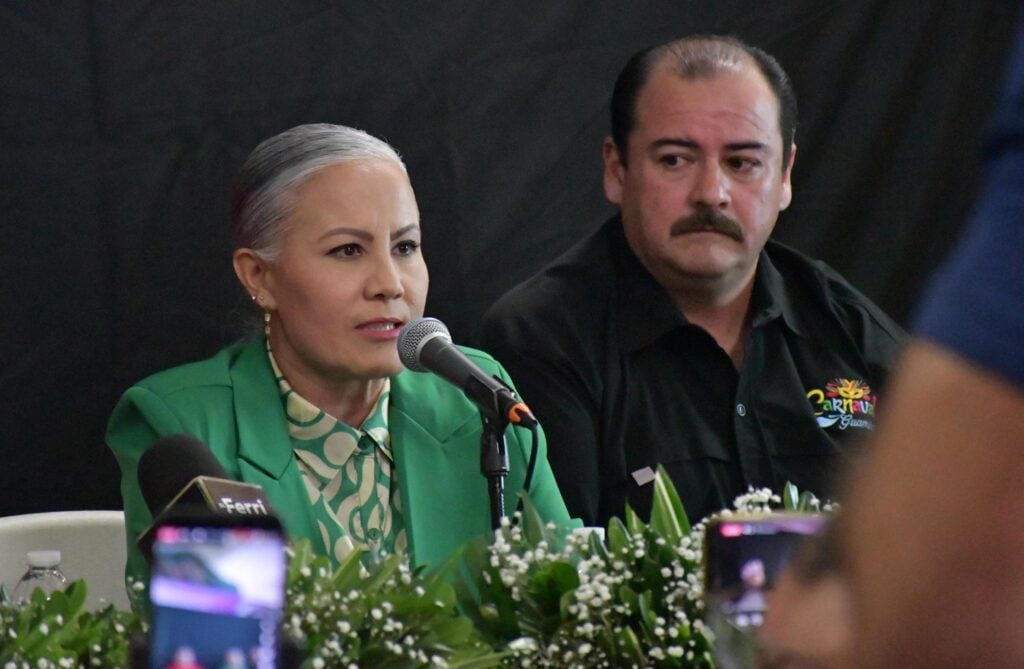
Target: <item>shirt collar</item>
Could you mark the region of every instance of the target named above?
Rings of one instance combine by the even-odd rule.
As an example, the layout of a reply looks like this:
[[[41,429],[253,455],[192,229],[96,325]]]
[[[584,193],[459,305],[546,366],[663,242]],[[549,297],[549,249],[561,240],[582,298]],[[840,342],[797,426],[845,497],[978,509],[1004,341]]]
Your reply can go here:
[[[765,249],[760,253],[752,296],[752,327],[756,328],[764,325],[781,316],[785,325],[791,330],[802,337],[806,336],[799,310],[786,287],[784,278],[772,262],[768,252],[775,242],[769,241]]]
[[[617,323],[617,327],[624,350],[630,351],[642,348],[654,342],[669,332],[690,325],[672,301],[665,290],[643,265],[630,248],[626,240],[620,216],[616,216],[606,224],[608,228],[607,241],[616,279],[614,287],[613,310]]]
[[[290,436],[304,439],[319,438],[335,430],[340,421],[317,407],[293,390],[276,363],[268,342],[267,352],[284,406]],[[383,387],[370,412],[359,427],[348,426],[355,433],[358,439],[369,438],[391,462],[395,461],[392,454],[388,417],[390,393],[390,378],[385,378]],[[348,453],[343,459],[347,460],[352,454]],[[306,431],[315,431],[315,435]],[[353,444],[352,453],[356,449]]]
[[[617,277],[615,303],[619,334],[625,350],[630,351],[645,347],[673,330],[693,326],[678,309],[665,290],[643,265],[628,246],[620,217],[616,216],[607,223],[609,250]],[[769,258],[767,251],[761,250],[752,295],[753,327],[760,327],[781,316],[786,326],[799,335],[804,335],[798,310],[785,289],[784,279]]]

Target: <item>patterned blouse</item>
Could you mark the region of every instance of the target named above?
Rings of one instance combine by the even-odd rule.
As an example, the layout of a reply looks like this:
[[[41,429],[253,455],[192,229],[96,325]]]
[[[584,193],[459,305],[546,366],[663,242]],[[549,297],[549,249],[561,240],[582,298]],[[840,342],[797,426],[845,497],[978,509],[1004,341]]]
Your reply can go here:
[[[388,425],[390,380],[386,380],[374,407],[359,428],[354,428],[320,410],[293,390],[281,372],[268,346],[268,352],[286,415],[293,448],[323,541],[331,558],[341,562],[356,545],[367,548],[369,560],[376,561],[380,551],[406,552],[407,544]]]

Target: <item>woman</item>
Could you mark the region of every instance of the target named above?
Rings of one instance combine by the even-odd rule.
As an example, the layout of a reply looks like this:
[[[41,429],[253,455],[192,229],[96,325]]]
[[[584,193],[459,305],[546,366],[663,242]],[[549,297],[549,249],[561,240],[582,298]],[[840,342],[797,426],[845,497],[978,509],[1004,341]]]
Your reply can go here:
[[[403,370],[395,345],[402,326],[423,314],[429,278],[421,251],[418,206],[403,163],[391,146],[356,129],[324,124],[299,126],[262,142],[243,165],[233,195],[232,217],[237,247],[232,258],[236,275],[262,314],[265,336],[226,348],[210,359],[161,372],[128,389],[117,406],[108,425],[107,441],[120,462],[128,541],[128,574],[140,577],[146,568],[134,542],[152,519],[138,488],[137,467],[140,456],[159,436],[185,432],[205,442],[232,478],[261,485],[291,538],[308,537],[320,551],[340,561],[354,545],[409,553],[414,563],[438,563],[464,542],[490,529],[486,481],[479,471],[480,416],[461,392],[436,376]],[[543,432],[538,432],[538,461],[529,493],[544,518],[564,524],[570,520],[546,459]],[[506,508],[514,507],[532,444],[529,433],[511,427],[506,433],[511,466],[506,485]],[[489,355],[466,349],[477,365],[509,382],[506,373]]]

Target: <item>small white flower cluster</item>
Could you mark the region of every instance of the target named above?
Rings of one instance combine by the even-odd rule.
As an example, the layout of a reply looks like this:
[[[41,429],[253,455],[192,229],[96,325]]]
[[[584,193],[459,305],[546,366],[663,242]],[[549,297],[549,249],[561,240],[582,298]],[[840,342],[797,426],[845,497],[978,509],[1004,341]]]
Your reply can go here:
[[[750,487],[747,492],[736,497],[733,504],[736,513],[747,515],[759,515],[772,513],[782,501],[779,495],[766,488],[756,488]],[[727,509],[721,515],[732,515]]]
[[[430,609],[441,617],[453,615],[453,609],[442,602],[423,601],[426,591],[404,558],[398,559],[394,569],[383,579],[370,586],[369,581],[376,576],[364,567],[358,567],[358,578],[350,589],[338,588],[324,558],[319,558],[313,564],[300,566],[297,577],[290,580],[287,593],[288,605],[284,626],[286,632],[300,640],[305,640],[315,652],[308,665],[316,669],[358,669],[364,657],[371,654],[380,663],[382,656],[392,655],[396,664],[444,669],[449,663],[430,646],[424,647],[431,628],[424,619],[433,614],[423,612]],[[404,597],[407,604],[415,601],[415,611],[399,610],[397,602]]]
[[[27,603],[19,604],[0,598],[0,669],[86,669],[125,666],[129,655],[129,638],[134,632],[144,630],[144,625],[133,613],[117,610],[108,603],[103,603],[93,611],[82,608],[82,601],[69,594],[69,601],[76,601],[75,605],[64,604],[67,615],[55,612],[52,600],[34,598]],[[83,587],[82,582],[75,582],[68,589]]]
[[[507,644],[513,656],[505,661],[507,666],[574,669],[631,666],[620,652],[624,639],[634,639],[645,658],[641,666],[698,666],[697,658],[706,658],[713,638],[701,620],[703,581],[700,568],[703,525],[673,547],[650,528],[627,535],[626,542],[615,551],[595,549],[586,536],[571,533],[557,551],[544,539],[531,546],[518,524],[506,524],[497,532],[489,553],[489,565],[520,610],[519,629],[543,629],[543,625],[522,617],[539,606],[531,596],[534,576],[550,572],[551,565],[558,562],[573,566],[580,583],[561,597],[558,611],[547,612],[548,616],[560,616],[561,624],[551,633],[520,637]],[[489,586],[499,587],[486,571],[482,577]],[[549,537],[555,529],[550,525],[545,528]]]

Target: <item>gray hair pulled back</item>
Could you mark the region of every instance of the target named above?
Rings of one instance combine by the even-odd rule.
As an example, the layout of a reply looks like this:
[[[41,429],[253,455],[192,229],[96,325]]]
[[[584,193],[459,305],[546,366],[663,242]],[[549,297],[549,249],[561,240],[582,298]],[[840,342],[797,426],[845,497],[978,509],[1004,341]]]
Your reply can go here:
[[[250,248],[264,260],[273,261],[279,253],[284,220],[288,217],[295,202],[296,190],[317,172],[329,166],[356,161],[376,159],[392,161],[406,171],[405,166],[396,150],[386,143],[361,130],[334,124],[318,123],[297,126],[263,141],[251,153],[239,171],[233,186],[231,204],[231,219],[236,248]]]

